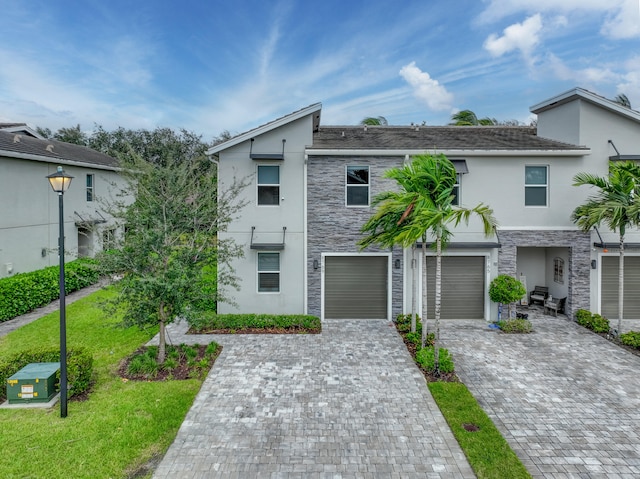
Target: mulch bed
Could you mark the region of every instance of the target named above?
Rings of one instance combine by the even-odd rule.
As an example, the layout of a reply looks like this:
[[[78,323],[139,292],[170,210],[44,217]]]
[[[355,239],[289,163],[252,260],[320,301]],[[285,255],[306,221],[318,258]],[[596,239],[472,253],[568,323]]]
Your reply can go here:
[[[429,371],[421,367],[416,361],[416,364],[423,374],[427,382],[460,382],[460,380],[454,372],[450,373],[441,373],[437,376],[433,371]],[[398,331],[402,338],[404,343],[415,362],[415,357],[418,349],[416,345],[411,341],[406,340],[404,334]]]

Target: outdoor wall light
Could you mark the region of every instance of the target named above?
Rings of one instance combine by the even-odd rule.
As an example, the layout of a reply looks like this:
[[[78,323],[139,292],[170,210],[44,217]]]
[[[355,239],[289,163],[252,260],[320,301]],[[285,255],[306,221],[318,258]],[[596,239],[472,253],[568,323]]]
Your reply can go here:
[[[395,270],[396,269],[400,269],[401,267],[401,261],[400,259],[396,259],[394,263]]]
[[[313,262],[313,269],[316,270],[319,268],[319,263],[317,259],[314,259]]]
[[[598,260],[594,259],[592,260],[591,261],[591,269],[596,269],[597,267],[597,261]]]

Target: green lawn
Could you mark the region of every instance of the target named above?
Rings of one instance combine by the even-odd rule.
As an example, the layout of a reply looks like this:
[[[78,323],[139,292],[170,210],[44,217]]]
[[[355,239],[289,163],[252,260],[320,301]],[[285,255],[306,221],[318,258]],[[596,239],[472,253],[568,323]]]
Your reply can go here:
[[[69,401],[67,419],[60,418],[58,405],[55,409],[0,409],[0,442],[2,450],[0,457],[0,478],[126,478],[153,457],[164,453],[174,438],[201,385],[201,380],[154,382],[124,382],[114,374],[121,360],[149,340],[156,331],[142,331],[136,328],[121,329],[116,327],[117,319],[104,317],[99,301],[113,292],[101,291],[67,306],[67,325],[68,347],[86,346],[93,352],[96,382],[88,400],[83,402]],[[0,355],[4,356],[30,347],[59,345],[59,314],[53,313],[0,339]]]

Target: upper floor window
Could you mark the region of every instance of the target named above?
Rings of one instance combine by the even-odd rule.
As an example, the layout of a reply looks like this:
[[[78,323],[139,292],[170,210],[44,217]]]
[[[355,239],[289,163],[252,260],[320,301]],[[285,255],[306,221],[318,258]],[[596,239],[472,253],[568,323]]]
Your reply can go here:
[[[257,266],[258,278],[258,292],[280,292],[280,254],[276,252],[265,252],[263,253],[258,253],[258,262]]]
[[[92,174],[87,174],[86,177],[86,201],[93,201],[94,199],[94,175]]]
[[[370,184],[369,179],[369,166],[346,166],[346,202],[347,206],[369,206],[369,188]]]
[[[258,205],[268,205],[275,206],[279,205],[280,195],[280,184],[279,165],[258,165],[257,178],[257,193]]]
[[[525,206],[547,206],[548,188],[548,166],[525,166]]]
[[[461,175],[460,173],[456,174],[456,182],[454,186],[453,191],[454,198],[452,202],[452,205],[459,206],[461,203],[461,189],[460,185]]]

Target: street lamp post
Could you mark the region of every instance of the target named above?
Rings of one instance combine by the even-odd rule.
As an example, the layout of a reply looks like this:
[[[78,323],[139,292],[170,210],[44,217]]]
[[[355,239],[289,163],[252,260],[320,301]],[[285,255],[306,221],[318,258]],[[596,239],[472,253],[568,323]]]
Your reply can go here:
[[[60,302],[60,403],[61,405],[60,414],[62,418],[67,417],[67,368],[66,333],[66,314],[65,291],[65,274],[64,267],[65,263],[64,234],[63,196],[69,187],[73,177],[65,173],[61,166],[57,166],[57,172],[46,177],[49,181],[54,192],[58,193],[59,201],[59,278]]]

